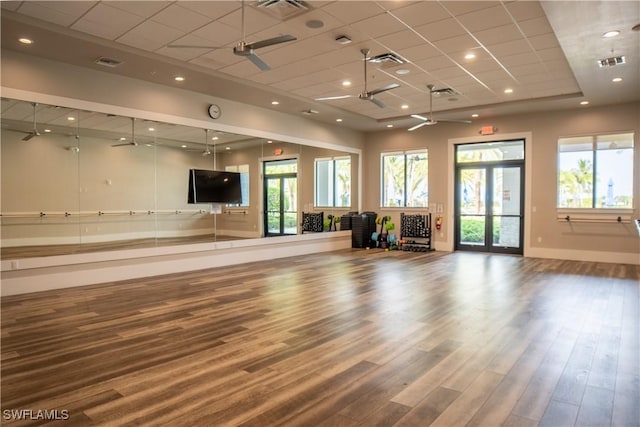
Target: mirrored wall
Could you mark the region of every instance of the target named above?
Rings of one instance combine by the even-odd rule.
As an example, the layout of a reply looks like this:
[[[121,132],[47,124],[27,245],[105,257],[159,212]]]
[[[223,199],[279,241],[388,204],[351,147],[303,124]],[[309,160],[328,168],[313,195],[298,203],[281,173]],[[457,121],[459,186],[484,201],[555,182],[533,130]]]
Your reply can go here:
[[[1,128],[1,259],[10,259],[200,243],[283,235],[301,234],[302,212],[323,212],[326,218],[358,209],[358,155],[340,151],[180,125],[2,98]],[[188,204],[189,169],[232,171],[241,173],[242,202],[235,204]]]

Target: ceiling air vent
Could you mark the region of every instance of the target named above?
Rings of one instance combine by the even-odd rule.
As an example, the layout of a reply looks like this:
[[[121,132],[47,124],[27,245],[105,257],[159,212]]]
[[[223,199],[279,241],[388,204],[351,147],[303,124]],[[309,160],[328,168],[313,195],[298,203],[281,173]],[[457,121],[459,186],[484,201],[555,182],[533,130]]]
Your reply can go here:
[[[281,20],[286,20],[296,16],[298,16],[310,10],[309,4],[302,0],[257,0],[257,8]]]
[[[394,62],[400,64],[406,63],[407,61],[399,56],[393,53],[385,53],[369,58],[368,61],[373,63]]]
[[[456,91],[451,88],[443,88],[441,89],[433,89],[432,92],[434,96],[447,95],[456,95],[457,93]]]
[[[97,64],[108,67],[113,68],[117,67],[123,63],[124,62],[116,59],[105,57],[100,57],[93,62]]]
[[[615,57],[611,57],[603,59],[597,61],[599,66],[599,67],[603,68],[604,67],[608,67],[625,64],[626,61],[624,56],[619,56]]]

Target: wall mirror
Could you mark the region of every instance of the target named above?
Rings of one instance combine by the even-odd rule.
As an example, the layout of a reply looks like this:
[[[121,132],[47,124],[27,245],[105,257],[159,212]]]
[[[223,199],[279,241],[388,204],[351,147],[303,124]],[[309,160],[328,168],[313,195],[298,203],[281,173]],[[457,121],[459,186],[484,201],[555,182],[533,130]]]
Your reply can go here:
[[[357,154],[206,129],[3,98],[1,126],[1,259],[58,255],[253,238],[302,233],[302,212],[323,212],[325,218],[357,209]],[[219,170],[240,173],[243,197],[239,204],[188,204],[188,179],[190,169]]]

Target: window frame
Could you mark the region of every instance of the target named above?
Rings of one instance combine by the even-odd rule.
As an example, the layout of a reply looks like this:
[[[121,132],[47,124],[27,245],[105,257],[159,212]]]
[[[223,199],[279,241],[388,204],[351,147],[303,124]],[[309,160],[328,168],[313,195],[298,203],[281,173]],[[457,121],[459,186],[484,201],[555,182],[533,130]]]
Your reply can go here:
[[[408,209],[407,208],[419,210],[421,209],[428,210],[429,202],[429,155],[427,147],[418,149],[382,152],[380,156],[380,208],[383,209]],[[407,206],[407,161],[408,157],[416,154],[421,154],[425,156],[427,167],[427,173],[425,177],[426,181],[426,189],[427,195],[423,206]],[[385,205],[385,156],[403,156],[403,187],[402,202],[400,205],[396,206]]]
[[[350,155],[321,157],[314,159],[314,207],[319,208],[340,208],[349,209],[351,206],[353,198],[352,197],[352,159]],[[349,202],[347,206],[337,205],[337,199],[339,196],[336,191],[337,187],[337,171],[336,162],[347,160],[349,161],[349,175],[348,192]],[[328,184],[332,186],[326,190],[332,194],[332,200],[330,204],[325,205],[319,203],[318,196],[319,194],[318,187],[321,183],[318,177],[318,166],[319,162],[331,162],[332,166],[332,178]]]
[[[634,211],[638,201],[635,196],[638,190],[633,176],[637,161],[635,137],[635,132],[631,131],[622,131],[620,132],[612,132],[596,133],[584,135],[561,136],[557,138],[556,155],[556,211],[560,214],[578,213],[609,214],[626,214]],[[632,154],[631,161],[631,207],[625,207],[613,206],[615,207],[598,206],[598,187],[597,183],[598,173],[598,166],[597,155],[598,151],[606,151],[609,149],[598,149],[599,138],[610,136],[611,135],[631,135],[631,146],[624,149],[630,149]],[[574,139],[576,144],[590,144],[592,148],[585,150],[567,150],[563,151],[576,153],[581,152],[588,153],[591,161],[591,171],[592,177],[591,190],[591,207],[576,207],[560,206],[560,161],[562,140],[570,140]]]

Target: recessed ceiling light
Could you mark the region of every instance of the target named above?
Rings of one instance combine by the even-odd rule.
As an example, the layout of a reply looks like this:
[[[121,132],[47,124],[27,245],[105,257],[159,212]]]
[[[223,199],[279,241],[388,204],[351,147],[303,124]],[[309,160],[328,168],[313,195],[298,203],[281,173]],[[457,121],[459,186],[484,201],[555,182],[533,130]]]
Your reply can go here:
[[[219,137],[215,136],[211,138],[211,139],[215,141],[219,139]]]
[[[472,118],[476,118],[479,117],[479,114],[476,113],[471,115]]]
[[[352,85],[351,81],[347,80],[344,80],[342,83],[342,87],[343,86],[347,87]]]
[[[389,128],[393,128],[393,124],[387,124],[386,127]]]
[[[274,142],[272,140],[268,140],[267,143],[267,144],[271,144]]]
[[[174,80],[180,82],[184,81],[185,79],[185,77],[183,76],[178,76],[174,77]]]
[[[68,116],[67,119],[69,121],[75,121],[76,119],[76,118],[72,116]]]
[[[402,68],[395,71],[396,74],[401,75],[406,75],[410,73],[410,71],[411,70]]]
[[[337,121],[335,122],[341,122],[344,120],[340,118],[339,118],[335,120]]]
[[[33,42],[34,41],[28,38],[23,38],[25,37],[18,39],[20,43],[25,44],[32,44]]]
[[[604,33],[603,33],[602,37],[605,38],[610,38],[618,36],[620,33],[620,31],[616,30],[611,30],[613,31],[608,31]]]
[[[119,141],[124,141],[127,139],[125,137],[121,137],[120,136]]]
[[[505,94],[509,94],[513,93],[513,89],[509,88],[505,89],[504,92]]]
[[[589,101],[582,101],[581,100],[580,105],[588,105],[589,103]]]
[[[274,105],[279,105],[279,101],[272,101],[271,104]]]
[[[146,143],[145,146],[150,147],[152,147],[154,145],[150,143]]]
[[[468,53],[463,57],[468,60],[473,59],[477,56],[473,53]]]
[[[612,81],[613,82],[621,82],[623,79],[619,77],[615,77],[617,78],[613,78]]]
[[[231,149],[228,145],[227,147],[226,145],[225,150],[230,150]]]
[[[51,129],[44,129],[45,134],[46,133],[50,133],[51,131]]]
[[[155,128],[151,127],[147,129],[152,132],[155,131]]]
[[[401,108],[404,109],[408,109],[409,107],[409,105],[405,104],[401,105]]]
[[[187,148],[187,145],[183,144],[182,143],[181,148]]]

